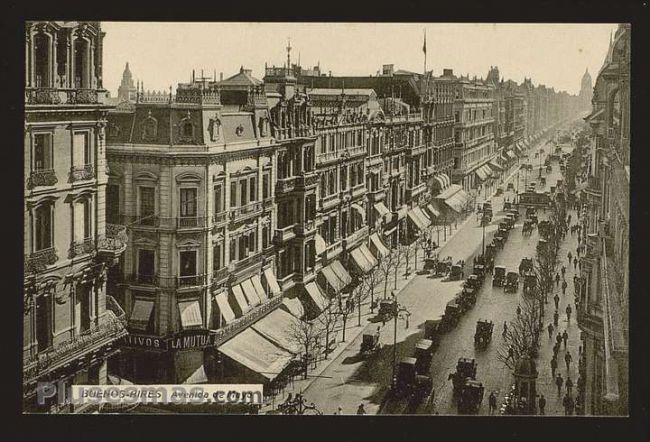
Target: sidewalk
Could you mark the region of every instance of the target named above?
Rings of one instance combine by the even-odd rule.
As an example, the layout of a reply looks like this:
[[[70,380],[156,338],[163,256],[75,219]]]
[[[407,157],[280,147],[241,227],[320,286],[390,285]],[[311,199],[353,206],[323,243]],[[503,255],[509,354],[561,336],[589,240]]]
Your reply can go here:
[[[318,379],[322,374],[351,344],[368,327],[370,318],[375,316],[377,311],[370,313],[370,305],[369,301],[362,303],[361,326],[357,325],[358,315],[356,311],[350,315],[347,322],[345,342],[339,342],[335,349],[329,354],[327,359],[319,362],[316,368],[308,370],[308,379],[296,379],[285,388],[272,403],[265,405],[261,410],[262,414],[273,409],[272,405],[282,402],[289,392],[294,395],[306,391],[312,383]],[[473,244],[469,253],[463,253],[462,257],[450,252],[454,244],[453,240],[457,237],[458,232],[463,232],[467,224],[475,220],[475,213],[470,212],[465,220],[461,221],[457,228],[450,226],[452,231],[445,240],[441,238],[438,250],[439,256],[453,255],[455,259],[465,259],[467,265],[468,258],[474,255],[481,244]],[[389,290],[398,296],[415,278],[417,271],[414,267],[414,256],[412,252],[409,262],[410,273],[406,276],[406,262],[402,262],[398,270],[397,288],[394,288],[394,278],[389,277]],[[379,277],[375,290],[375,300],[383,296],[384,280]],[[421,270],[424,261],[424,254],[419,252],[418,266]],[[516,173],[515,169],[502,182],[506,183],[512,179]],[[495,197],[496,187],[503,184],[495,184],[493,191],[489,198]],[[341,323],[334,331],[341,337]]]

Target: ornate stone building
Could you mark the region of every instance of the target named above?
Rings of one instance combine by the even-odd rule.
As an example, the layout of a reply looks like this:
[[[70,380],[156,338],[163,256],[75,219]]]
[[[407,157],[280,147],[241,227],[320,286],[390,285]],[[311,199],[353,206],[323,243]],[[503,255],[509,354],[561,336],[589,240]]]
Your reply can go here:
[[[24,298],[23,380],[25,411],[96,411],[96,405],[75,406],[58,404],[56,395],[39,405],[36,388],[38,382],[62,382],[57,388],[68,387],[72,384],[108,384],[107,361],[117,350],[116,341],[126,333],[123,322],[124,314],[113,298],[107,296],[105,284],[107,269],[115,263],[125,248],[124,230],[105,221],[105,194],[108,170],[105,159],[105,127],[109,106],[104,104],[105,89],[102,84],[102,48],[104,35],[99,22],[51,21],[26,23],[26,59],[24,163],[24,237],[25,275]]]
[[[579,298],[578,319],[582,332],[583,356],[580,362],[580,374],[584,383],[583,398],[586,415],[627,415],[629,408],[628,350],[629,334],[629,221],[630,155],[630,24],[619,25],[609,48],[605,61],[596,79],[593,96],[593,111],[585,120],[591,125],[592,139],[584,154],[582,193],[582,223],[588,252],[581,257],[581,271],[585,282]]]

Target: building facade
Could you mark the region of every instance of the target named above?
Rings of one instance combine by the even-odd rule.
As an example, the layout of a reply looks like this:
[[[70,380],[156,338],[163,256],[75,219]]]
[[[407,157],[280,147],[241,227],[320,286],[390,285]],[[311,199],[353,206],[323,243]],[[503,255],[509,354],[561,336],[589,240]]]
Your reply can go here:
[[[629,287],[629,226],[630,148],[630,25],[619,25],[594,87],[592,113],[585,119],[592,129],[592,138],[584,153],[584,162],[582,188],[582,224],[588,253],[581,257],[581,270],[585,283],[580,294],[578,318],[584,349],[580,365],[586,415],[626,415],[629,411],[628,397]]]
[[[125,333],[124,312],[106,290],[107,271],[123,254],[126,239],[124,229],[105,221],[105,196],[108,171],[105,156],[105,127],[110,106],[104,104],[105,90],[102,84],[102,48],[104,35],[99,22],[28,22],[26,26],[25,131],[24,245],[25,267],[24,309],[23,370],[24,403],[26,411],[73,412],[96,411],[97,407],[58,404],[55,397],[38,404],[36,388],[38,382],[63,382],[58,387],[79,384],[103,385],[108,383],[108,360],[118,351],[116,343]]]

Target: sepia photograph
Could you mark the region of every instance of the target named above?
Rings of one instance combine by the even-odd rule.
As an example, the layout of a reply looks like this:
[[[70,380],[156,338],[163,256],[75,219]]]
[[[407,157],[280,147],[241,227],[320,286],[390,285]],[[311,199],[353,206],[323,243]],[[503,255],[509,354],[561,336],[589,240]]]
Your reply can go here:
[[[629,417],[630,94],[631,23],[161,22],[29,20],[24,23],[23,279],[22,344],[22,414],[214,415],[256,415],[586,416]]]

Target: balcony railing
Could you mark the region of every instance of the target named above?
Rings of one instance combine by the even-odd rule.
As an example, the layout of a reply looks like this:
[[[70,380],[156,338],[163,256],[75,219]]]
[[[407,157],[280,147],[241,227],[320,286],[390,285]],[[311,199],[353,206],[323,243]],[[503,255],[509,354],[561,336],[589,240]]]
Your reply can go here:
[[[386,192],[383,188],[378,190],[372,191],[368,191],[367,194],[366,194],[371,202],[379,202],[384,200],[386,196]]]
[[[366,188],[364,183],[362,183],[352,187],[351,191],[352,197],[356,197],[366,193]]]
[[[213,215],[212,220],[213,224],[218,225],[224,223],[228,220],[228,213],[227,211],[223,211],[221,212]]]
[[[339,197],[338,193],[334,193],[332,194],[321,198],[321,207],[324,209],[337,204],[339,201]]]
[[[237,271],[241,270],[252,266],[262,261],[264,255],[260,252],[257,253],[236,262],[234,266],[236,272]]]
[[[295,223],[289,225],[282,228],[279,228],[275,230],[275,235],[276,241],[281,242],[285,242],[295,237],[294,229]]]
[[[261,202],[253,202],[243,206],[238,207],[230,210],[231,218],[232,221],[237,221],[245,219],[251,217],[256,216],[262,212],[262,206]]]
[[[54,169],[42,169],[38,170],[32,171],[30,175],[27,179],[27,187],[30,189],[40,186],[51,186],[55,185],[58,181]]]
[[[347,250],[355,247],[361,241],[368,236],[368,226],[365,226],[348,235],[343,241],[343,247]]]
[[[77,89],[67,90],[67,104],[95,104],[99,102],[98,92],[94,89],[81,89]]]
[[[69,176],[69,182],[81,181],[82,180],[87,180],[95,178],[95,170],[93,164],[85,164],[78,166],[74,166],[70,169]]]
[[[221,268],[217,270],[213,270],[212,279],[212,283],[211,283],[213,290],[218,284],[218,283],[223,281],[227,279],[230,273],[228,268],[227,266]]]
[[[329,152],[321,153],[316,156],[316,160],[317,164],[322,164],[335,161],[338,160],[339,156],[337,152],[336,151],[333,151]]]
[[[207,274],[198,274],[200,275],[180,276],[177,279],[177,287],[191,287],[202,286],[207,284]]]
[[[359,156],[363,156],[366,154],[366,150],[365,146],[352,146],[354,147],[349,147],[344,150],[341,155],[343,157],[347,158],[351,158]]]
[[[194,228],[198,228],[205,227],[207,222],[207,217],[199,216],[184,216],[176,218],[176,227],[179,229]]]
[[[44,271],[48,266],[53,265],[58,261],[58,257],[56,249],[53,247],[45,249],[33,253],[28,256],[25,263],[25,273],[38,273]]]
[[[207,284],[207,274],[203,274],[186,276],[164,276],[136,273],[128,275],[126,279],[130,283],[134,285],[149,286],[168,288],[178,288],[202,286]]]
[[[68,257],[71,259],[77,256],[83,255],[91,253],[95,250],[95,243],[94,239],[90,238],[86,238],[79,241],[73,241],[70,247]]]
[[[319,178],[318,173],[310,171],[298,176],[296,182],[296,186],[302,188],[306,188],[317,185]]]
[[[127,334],[124,324],[124,318],[119,318],[123,313],[120,308],[116,314],[111,308],[117,304],[107,300],[107,310],[101,315],[97,324],[93,324],[91,328],[45,351],[36,354],[23,360],[23,375],[24,382],[32,382],[65,363],[78,358],[111,343]]]
[[[277,296],[272,298],[267,302],[256,307],[243,316],[215,331],[216,335],[216,345],[219,346],[235,335],[278,307],[282,302],[282,296]]]
[[[276,185],[276,194],[287,193],[293,191],[296,186],[296,178],[298,177],[293,176],[293,177],[278,179]]]
[[[315,219],[311,219],[303,222],[304,223],[299,223],[295,224],[294,229],[295,233],[299,235],[303,235],[303,236],[309,233],[310,233],[316,229],[316,221]]]

